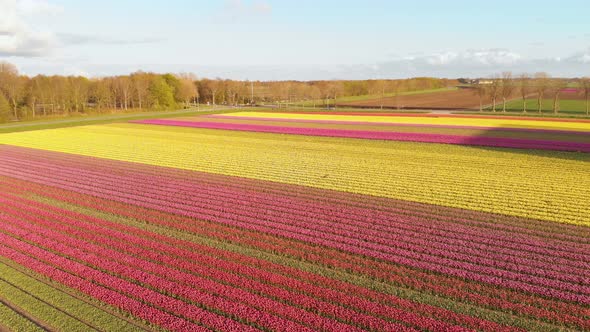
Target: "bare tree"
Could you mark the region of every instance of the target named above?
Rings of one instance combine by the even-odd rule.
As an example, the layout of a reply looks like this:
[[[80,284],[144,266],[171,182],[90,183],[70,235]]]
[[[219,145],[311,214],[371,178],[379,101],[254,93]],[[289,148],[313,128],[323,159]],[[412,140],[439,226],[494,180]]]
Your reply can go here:
[[[537,93],[538,103],[538,112],[541,113],[542,111],[542,102],[545,94],[548,88],[549,81],[549,77],[548,73],[540,72],[535,74],[534,85],[535,83],[535,92]]]
[[[401,109],[400,108],[399,98],[399,94],[402,83],[402,81],[398,80],[392,80],[390,84],[392,88],[391,90],[393,91],[394,95],[394,103],[397,110]]]
[[[586,115],[590,115],[590,77],[585,77],[580,80],[581,92],[583,93],[585,100]]]
[[[560,95],[562,90],[567,87],[567,81],[562,79],[556,78],[549,81],[549,89],[551,93],[553,101],[553,113],[556,114],[559,112],[560,106]]]
[[[15,66],[11,64],[4,62],[0,62],[0,92],[3,93],[6,98],[10,103],[14,118],[18,120],[18,105],[21,100],[24,96],[25,89],[27,84],[27,78],[19,75],[17,70]]]
[[[484,98],[488,93],[486,86],[482,84],[476,84],[475,88],[475,92],[476,94],[479,98],[479,111],[482,112],[483,112],[483,100]]]
[[[132,74],[131,79],[134,94],[137,99],[139,109],[143,109],[148,98],[150,82],[151,78],[150,79],[151,74],[144,73],[144,72],[139,71]]]
[[[318,87],[314,85],[311,89],[310,92],[310,98],[312,99],[313,103],[313,108],[316,108],[316,101],[320,99],[321,99],[322,95],[321,91]]]
[[[527,98],[530,93],[531,88],[530,87],[530,78],[528,74],[524,73],[519,76],[519,91],[522,98],[522,107],[523,113],[527,113]]]
[[[498,95],[500,94],[501,86],[501,80],[496,77],[495,77],[491,79],[491,84],[489,84],[488,93],[490,95],[492,102],[492,111],[496,113],[496,107]]]
[[[127,76],[120,76],[115,79],[115,87],[118,97],[119,95],[121,108],[128,110],[130,96],[131,86],[131,79]]]
[[[506,104],[507,98],[510,98],[514,92],[515,88],[513,77],[511,72],[505,72],[502,74],[501,85],[501,92],[503,104],[503,108],[502,112],[506,112]]]
[[[177,92],[177,98],[183,101],[186,107],[188,107],[191,101],[191,100],[195,100],[198,93],[196,86],[193,80],[185,78],[180,78],[180,84],[179,89]]]

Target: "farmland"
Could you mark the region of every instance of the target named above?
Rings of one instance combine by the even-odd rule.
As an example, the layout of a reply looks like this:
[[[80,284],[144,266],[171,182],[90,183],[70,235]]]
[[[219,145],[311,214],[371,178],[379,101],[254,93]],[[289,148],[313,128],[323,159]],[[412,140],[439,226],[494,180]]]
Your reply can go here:
[[[580,100],[579,98],[575,99],[571,98],[574,96],[566,96],[573,99],[568,99],[560,100],[560,113],[573,115],[577,114],[582,115],[586,115],[586,104],[584,100]],[[513,100],[507,103],[507,111],[518,112],[522,112],[523,108],[523,100]],[[527,99],[526,102],[527,112],[532,113],[538,113],[538,100],[534,99]],[[543,99],[541,104],[542,106],[541,111],[544,113],[553,113],[553,100]]]
[[[0,134],[0,326],[17,330],[122,331],[154,330],[193,331],[207,330],[372,331],[551,331],[590,330],[590,122],[583,120],[362,112],[274,113],[246,112],[154,119]]]
[[[457,89],[434,91],[422,94],[417,94],[393,96],[388,96],[384,99],[379,98],[360,100],[355,100],[339,102],[338,104],[343,107],[377,108],[382,105],[388,108],[417,109],[477,109],[479,106],[479,98],[473,89],[462,88],[464,89]]]

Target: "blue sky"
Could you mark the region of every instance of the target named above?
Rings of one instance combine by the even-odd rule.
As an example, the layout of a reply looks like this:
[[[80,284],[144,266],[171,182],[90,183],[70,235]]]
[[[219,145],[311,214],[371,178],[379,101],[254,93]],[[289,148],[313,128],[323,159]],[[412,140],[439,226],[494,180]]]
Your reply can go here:
[[[15,63],[25,74],[83,74],[93,76],[120,74],[141,70],[164,72],[193,71],[199,76],[245,79],[352,79],[419,76],[490,76],[503,71],[526,72],[546,71],[555,76],[590,76],[590,22],[586,16],[590,8],[588,1],[574,0],[558,3],[551,1],[452,1],[423,0],[419,1],[309,1],[235,0],[203,1],[171,0],[165,1],[113,0],[91,1],[52,0],[0,0],[0,59]]]

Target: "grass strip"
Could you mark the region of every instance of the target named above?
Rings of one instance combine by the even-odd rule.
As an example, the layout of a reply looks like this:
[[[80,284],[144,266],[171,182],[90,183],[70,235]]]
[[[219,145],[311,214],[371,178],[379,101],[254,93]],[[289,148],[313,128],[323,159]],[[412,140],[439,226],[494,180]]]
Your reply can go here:
[[[33,332],[42,331],[46,331],[48,330],[32,321],[27,318],[26,316],[19,313],[20,310],[12,307],[4,300],[0,299],[0,331],[29,331]]]
[[[54,308],[55,313],[51,316],[40,316],[44,321],[46,317],[52,318],[48,322],[54,322],[52,317],[56,317],[58,322],[63,322],[62,326],[55,326],[66,330],[70,330],[79,327],[81,331],[87,330],[92,327],[102,331],[144,331],[147,327],[143,326],[139,323],[131,322],[83,300],[69,294],[61,290],[39,280],[11,266],[4,259],[0,259],[0,285],[10,285],[14,289],[18,289],[31,297],[34,296],[37,302],[44,303],[46,307]],[[73,321],[78,319],[78,324]]]

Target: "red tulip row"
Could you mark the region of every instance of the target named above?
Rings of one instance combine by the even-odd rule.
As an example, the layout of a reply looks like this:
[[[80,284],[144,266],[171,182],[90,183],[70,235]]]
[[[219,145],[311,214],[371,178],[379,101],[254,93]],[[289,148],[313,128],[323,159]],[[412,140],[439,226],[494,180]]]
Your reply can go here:
[[[130,312],[146,320],[170,329],[178,331],[204,331],[209,330],[170,313],[148,305],[145,303],[156,303],[160,305],[174,307],[170,300],[157,293],[93,269],[86,266],[18,240],[0,232],[0,254],[22,265],[50,278],[105,302]],[[203,311],[197,307],[187,308],[186,314],[202,322],[216,322],[216,326],[223,326],[225,319],[210,312]],[[228,322],[226,326],[230,327],[232,323]]]
[[[273,201],[267,202],[267,210],[260,207],[242,208],[238,202],[234,205],[210,197],[206,201],[208,195],[202,196],[198,202],[193,202],[190,196],[173,197],[169,199],[160,195],[157,180],[151,194],[130,184],[113,183],[107,178],[94,177],[81,171],[67,174],[64,169],[56,173],[69,177],[58,184],[71,189],[76,180],[81,182],[74,188],[84,192],[129,203],[194,217],[228,224],[334,247],[339,249],[415,267],[494,284],[504,284],[514,288],[581,303],[590,303],[590,289],[582,271],[566,269],[562,273],[547,271],[545,266],[523,266],[504,263],[505,257],[492,255],[488,260],[483,257],[462,254],[463,247],[443,244],[441,247],[425,248],[424,244],[432,243],[434,239],[426,237],[423,243],[410,242],[413,237],[407,236],[395,240],[406,240],[390,245],[376,243],[379,237],[378,233],[370,234],[366,237],[355,238],[356,232],[350,233],[340,227],[332,227],[336,222],[318,226],[318,219],[307,216],[297,220],[293,214],[284,213],[277,215],[270,214],[269,209],[278,204]],[[12,170],[46,183],[56,184],[60,180],[52,179],[44,179],[42,174],[16,169]],[[82,184],[89,179],[93,180],[93,186]],[[98,187],[99,181],[105,184],[103,188]],[[110,189],[113,185],[117,185],[116,189]],[[222,205],[216,208],[210,208],[216,205]],[[522,260],[514,262],[522,264]],[[265,211],[262,216],[259,211]]]
[[[95,220],[84,226],[88,233],[82,233],[74,228],[62,227],[61,233],[85,236],[85,240],[81,239],[78,245],[80,249],[88,249],[90,241],[122,252],[127,251],[133,257],[144,256],[148,259],[162,263],[166,266],[177,267],[212,278],[222,279],[224,283],[231,283],[254,291],[258,293],[266,293],[274,298],[278,298],[315,311],[338,314],[336,317],[350,316],[349,321],[359,323],[365,322],[371,326],[380,330],[384,329],[388,325],[378,325],[380,320],[353,313],[348,310],[324,303],[319,302],[313,298],[300,294],[294,295],[280,288],[264,285],[250,278],[254,277],[277,284],[283,287],[290,287],[297,291],[304,290],[306,294],[312,294],[318,297],[323,297],[332,302],[344,303],[348,306],[385,317],[405,318],[405,321],[413,322],[420,321],[417,327],[439,330],[457,329],[442,322],[440,322],[396,309],[352,297],[345,293],[339,293],[332,290],[303,283],[295,279],[286,278],[282,276],[242,266],[221,261],[215,258],[205,256],[171,246],[167,247],[151,240],[124,235],[106,228],[96,227]],[[34,215],[40,215],[51,221],[44,222],[47,227],[55,227],[55,221],[74,223],[82,228],[80,220],[68,220],[59,214],[50,215],[42,210],[35,209],[29,212],[33,214],[28,216],[18,210],[10,210],[10,214],[17,214],[20,218],[35,219],[35,223],[44,223]],[[161,273],[169,277],[179,273],[165,267],[153,268],[153,273]],[[5,204],[15,204],[14,209],[25,208],[31,204],[23,205],[16,202],[2,200]],[[240,271],[248,275],[249,279],[240,279],[234,275]],[[184,257],[187,261],[160,255],[164,251],[176,257]],[[223,289],[228,287],[220,284],[207,287],[207,289]],[[235,297],[236,300],[247,297],[247,292]],[[272,312],[278,309],[269,306],[264,309]],[[160,249],[159,253],[149,253],[155,249]],[[113,253],[111,258],[116,260],[117,253]],[[211,268],[205,268],[202,264],[208,264]],[[221,271],[220,267],[224,268],[229,272]],[[121,238],[119,242],[112,240],[117,238]],[[198,260],[199,265],[191,263]],[[138,267],[147,268],[139,263]],[[75,239],[67,243],[76,243]],[[138,247],[129,247],[132,243]],[[101,237],[97,234],[106,233]],[[129,260],[123,261],[129,265]],[[96,250],[101,253],[101,248]],[[182,280],[186,280],[186,274]],[[201,281],[200,285],[207,281]]]
[[[444,278],[433,275],[425,275],[434,279],[418,285],[414,282],[418,281],[412,276],[407,277],[405,283],[411,282],[415,286],[422,289],[427,288],[434,289],[434,291],[449,295],[453,295],[460,298],[467,297],[484,305],[488,304],[511,310],[515,310],[538,317],[542,317],[554,321],[561,321],[571,324],[583,325],[586,320],[570,316],[570,314],[576,312],[577,307],[562,308],[563,312],[554,312],[558,305],[568,305],[563,303],[554,303],[538,304],[552,309],[535,309],[525,302],[531,300],[530,296],[522,296],[515,300],[518,302],[512,305],[504,300],[506,294],[501,291],[502,296],[494,295],[488,298],[475,293],[465,292],[464,287],[473,287],[473,284],[456,285],[452,285],[448,288],[440,287],[445,283],[440,281]],[[166,221],[172,218],[180,218],[175,216],[157,217],[158,212],[146,210],[142,210],[134,214],[128,215],[132,217],[143,218],[150,217],[150,214],[156,214],[155,218],[148,218],[148,222],[155,222],[174,225]],[[105,201],[96,203],[92,207],[99,208],[105,208],[111,205],[115,205],[113,210],[108,209],[107,211],[127,214],[133,210],[132,206],[122,205],[117,208],[118,203]],[[392,271],[390,266],[380,264],[376,269],[384,274],[381,277],[396,278],[400,275],[406,275],[412,271],[398,272]],[[250,239],[256,235],[263,236],[262,234],[250,233],[242,236],[236,235],[237,236],[228,235],[227,231],[221,232],[217,234],[233,240],[240,239]],[[328,258],[323,258],[323,255],[316,255],[314,259],[329,259],[328,264],[340,264],[345,260],[341,258],[330,259]],[[273,250],[289,248],[295,244],[290,244],[273,246]],[[83,204],[89,204],[88,200],[99,200],[97,199],[89,197],[82,200],[78,199],[77,203]],[[210,224],[205,227],[195,225],[196,230],[205,230],[218,225]],[[347,268],[354,268],[362,270],[362,264],[353,264],[347,265]],[[268,236],[256,244],[263,245],[268,243]],[[55,197],[61,197],[68,198],[65,192],[59,192]],[[304,250],[309,253],[310,250],[317,250],[317,248],[307,246]],[[176,226],[185,230],[186,222],[181,225]],[[284,271],[285,274],[292,275],[295,271]],[[497,293],[497,290],[491,288],[490,291]],[[323,283],[326,285],[331,285],[329,281]],[[255,266],[258,266],[259,262],[254,262]],[[40,194],[44,190],[39,190]],[[305,257],[309,260],[309,255]],[[477,292],[482,292],[479,288]],[[200,251],[202,248],[195,249]]]
[[[275,330],[285,329],[306,331],[306,327],[289,320],[274,315],[269,312],[279,313],[307,323],[316,328],[331,330],[342,330],[344,325],[332,320],[323,319],[321,316],[309,314],[292,306],[282,304],[205,278],[201,278],[170,268],[163,264],[157,264],[115,251],[86,242],[68,237],[62,234],[19,223],[19,230],[5,226],[4,230],[38,245],[94,268],[116,276],[120,276],[141,286],[180,299],[187,303],[181,305],[190,307],[191,303],[207,306],[211,310],[227,313],[231,317],[237,317],[263,327]],[[379,319],[374,318],[367,324],[381,330],[403,330],[403,326],[383,322],[379,325]],[[354,330],[352,326],[346,326],[345,330]],[[352,316],[349,320],[362,319]],[[104,243],[108,245],[113,243]]]
[[[317,328],[334,330],[343,328],[342,324],[309,313],[288,305],[284,305],[255,294],[251,294],[238,288],[233,288],[224,284],[234,281],[230,274],[217,275],[224,283],[217,282],[207,279],[215,276],[212,269],[207,269],[200,266],[192,267],[194,272],[203,274],[210,273],[205,277],[199,277],[173,269],[164,264],[179,263],[173,259],[160,258],[162,264],[137,259],[130,255],[126,256],[119,252],[99,247],[95,244],[74,239],[62,239],[60,245],[51,249],[74,258],[75,249],[64,247],[66,243],[86,252],[93,251],[94,254],[86,254],[83,259],[91,258],[90,263],[99,267],[110,273],[118,274],[130,278],[135,278],[128,270],[135,268],[150,274],[139,274],[138,282],[147,283],[150,287],[179,296],[185,297],[191,301],[211,306],[217,310],[228,311],[231,315],[250,320],[268,328],[276,329],[281,327],[291,329],[304,330],[304,326],[296,325],[290,321],[271,315],[270,313],[280,314],[290,318],[299,320]],[[352,315],[349,311],[347,320],[368,323],[368,327],[374,324],[377,329],[387,329],[387,323],[383,322],[379,325],[379,319],[373,318],[369,321],[361,315]],[[104,241],[104,245],[119,249],[125,242],[115,242],[97,238],[95,241]],[[288,293],[285,301],[302,302],[306,297]],[[49,237],[60,239],[55,234],[51,234],[46,231],[40,234]],[[189,269],[191,264],[185,263],[175,268]],[[334,313],[344,317],[342,310],[332,309]],[[275,291],[269,295],[275,297],[282,295]],[[49,246],[51,241],[46,240],[42,245]],[[400,325],[392,324],[397,329],[401,329]],[[250,282],[249,286],[256,286],[254,282]],[[346,330],[352,330],[352,326],[347,326]],[[197,289],[190,285],[199,285]]]

